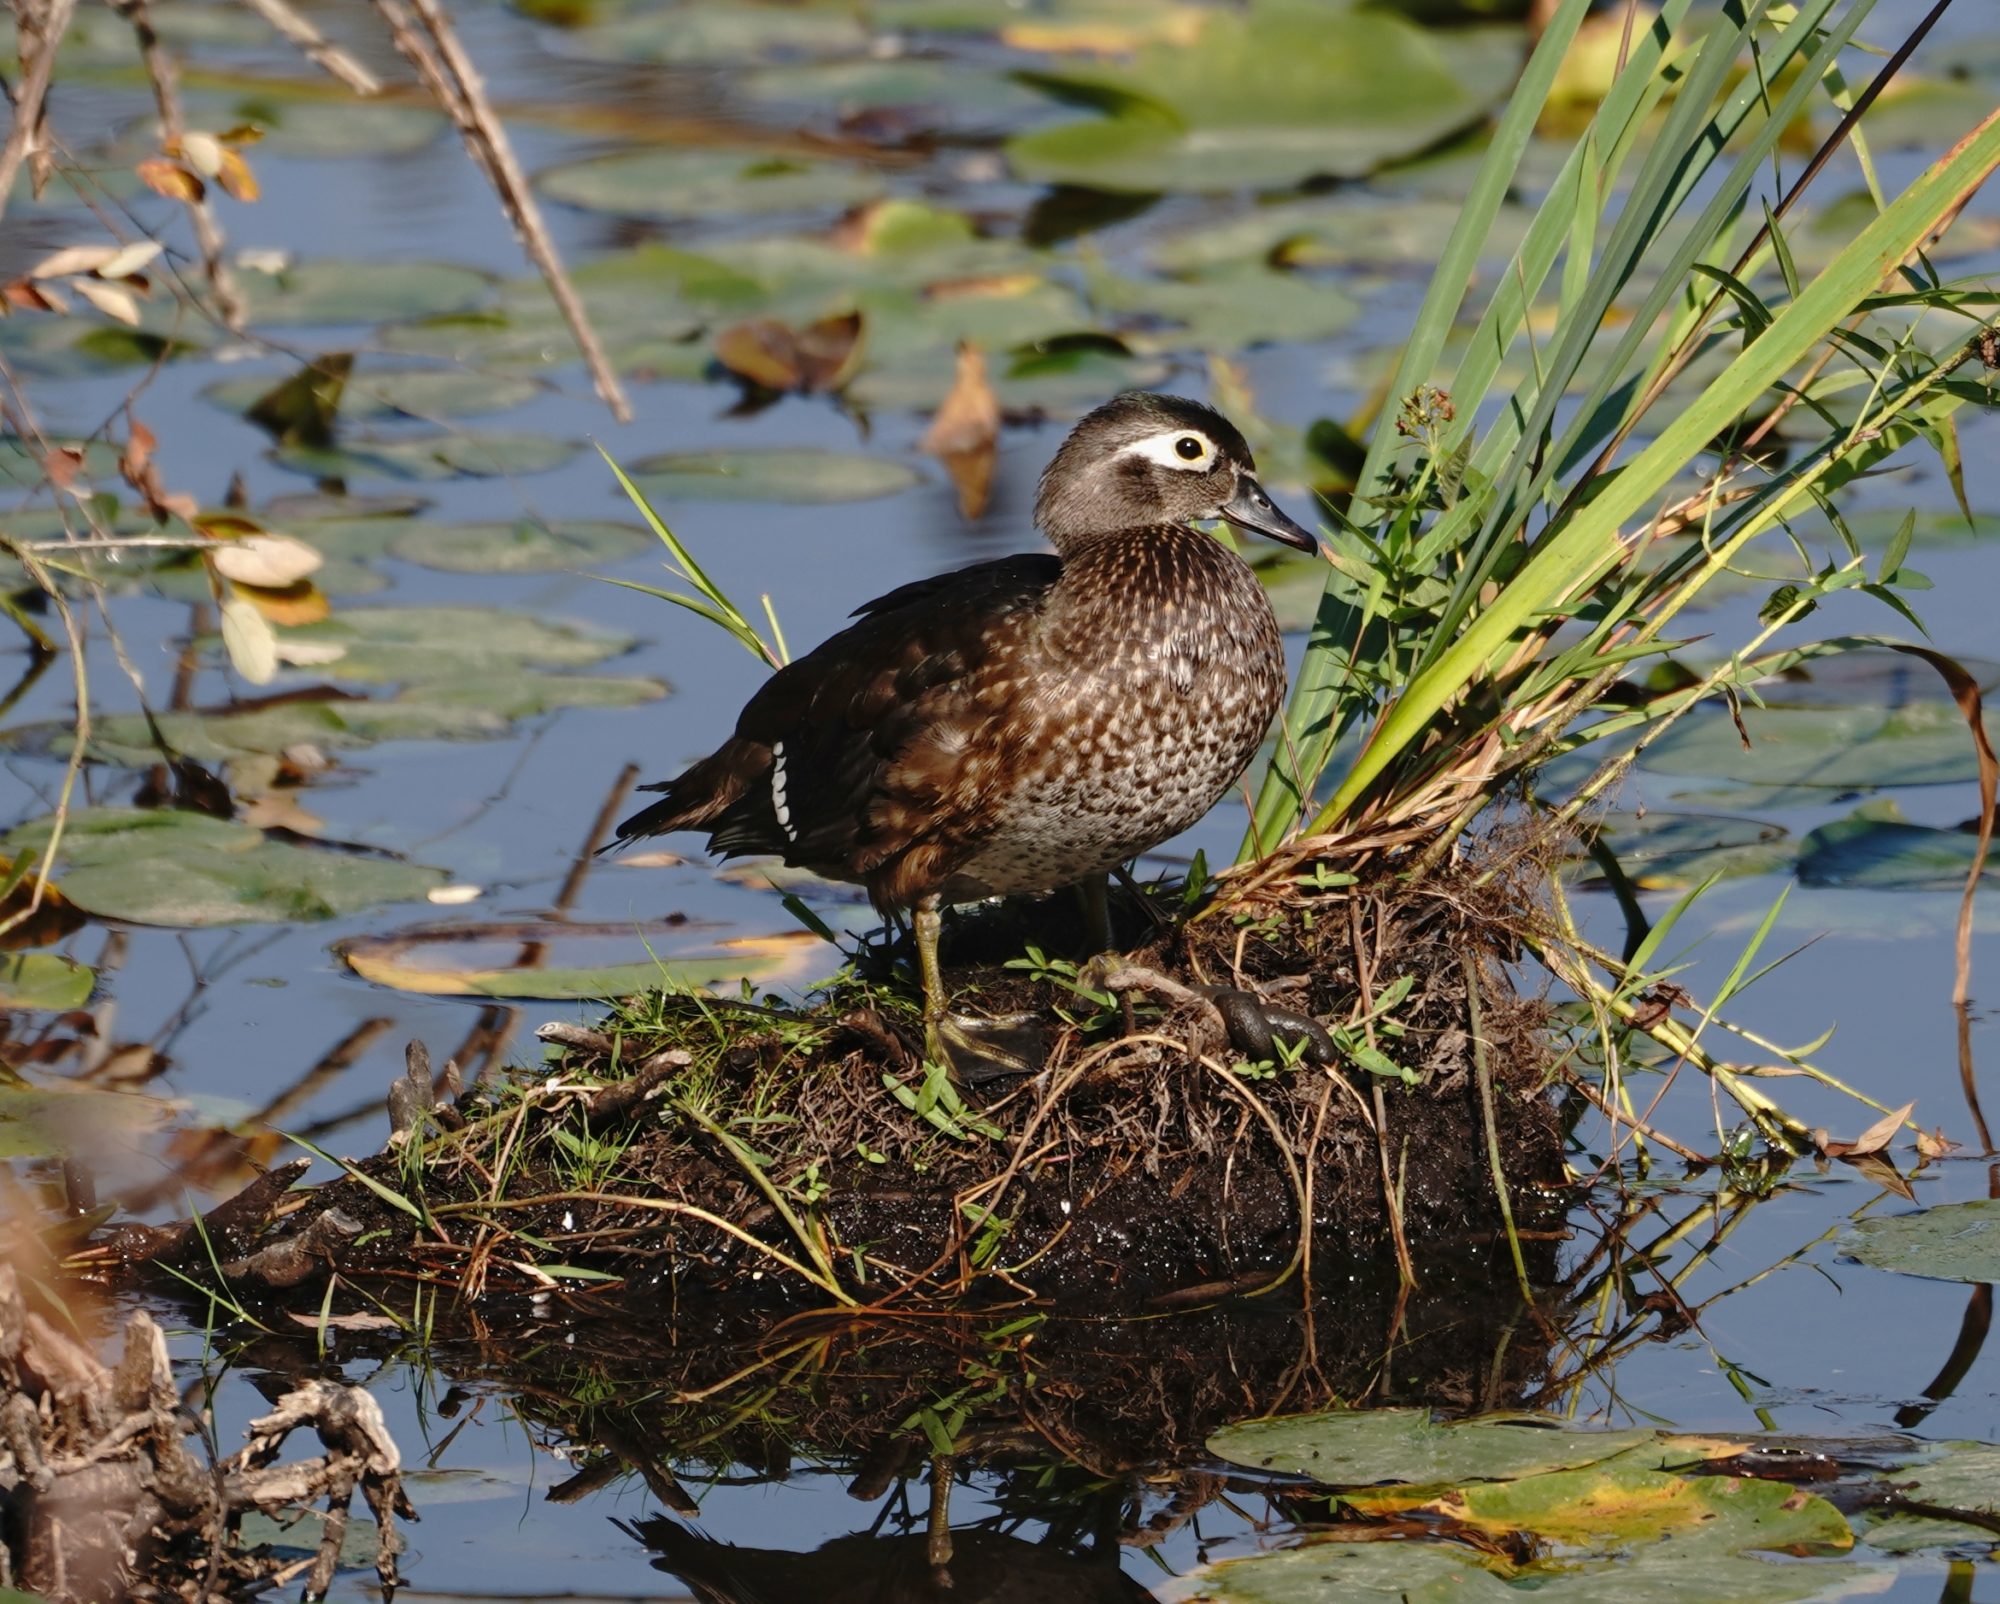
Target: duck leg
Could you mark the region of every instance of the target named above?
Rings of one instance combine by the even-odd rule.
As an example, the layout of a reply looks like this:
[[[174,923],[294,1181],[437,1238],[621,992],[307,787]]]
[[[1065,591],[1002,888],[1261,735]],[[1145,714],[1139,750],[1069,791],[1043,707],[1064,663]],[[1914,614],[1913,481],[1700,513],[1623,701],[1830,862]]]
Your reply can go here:
[[[1113,937],[1108,904],[1108,875],[1094,875],[1078,883],[1077,890],[1082,907],[1084,923],[1084,943],[1082,956],[1088,958],[1112,951]]]
[[[972,1019],[951,1013],[937,952],[942,923],[939,899],[934,895],[918,902],[911,913],[922,987],[926,1060],[942,1065],[954,1084],[978,1083],[1002,1075],[1033,1073],[1040,1068],[1044,1052],[1040,1023],[1035,1015],[1019,1015],[993,1019]]]
[[[941,929],[941,910],[939,898],[934,894],[920,899],[912,913],[912,928],[918,956],[923,1003],[926,1056],[952,1070],[952,1060],[946,1046],[947,1023],[946,997],[938,955],[938,946]]]

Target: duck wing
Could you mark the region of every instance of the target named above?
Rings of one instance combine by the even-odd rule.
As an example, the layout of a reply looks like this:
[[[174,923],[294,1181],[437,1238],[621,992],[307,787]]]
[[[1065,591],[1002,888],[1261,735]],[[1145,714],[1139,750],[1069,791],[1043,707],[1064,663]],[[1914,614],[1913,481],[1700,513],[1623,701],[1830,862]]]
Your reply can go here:
[[[978,752],[978,736],[1003,710],[1011,690],[1032,683],[1018,659],[1063,568],[1060,557],[1025,553],[905,585],[856,609],[858,621],[773,675],[744,707],[731,740],[660,789],[665,797],[618,826],[619,842],[684,828],[709,828],[711,849],[727,855],[769,854],[838,878],[868,881],[887,906],[910,900],[880,880],[898,865],[897,881],[943,879],[938,869],[983,827],[963,754]]]

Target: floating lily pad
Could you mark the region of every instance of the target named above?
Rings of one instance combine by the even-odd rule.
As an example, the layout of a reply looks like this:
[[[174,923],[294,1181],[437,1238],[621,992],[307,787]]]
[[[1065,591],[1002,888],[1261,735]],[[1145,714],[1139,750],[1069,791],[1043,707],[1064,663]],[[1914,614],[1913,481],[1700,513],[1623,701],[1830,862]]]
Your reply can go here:
[[[707,0],[703,3],[633,7],[595,25],[563,33],[557,42],[566,52],[612,62],[646,62],[676,65],[720,65],[760,61],[777,61],[858,53],[867,48],[868,31],[849,9],[745,0]]]
[[[450,126],[444,117],[427,107],[376,99],[360,110],[344,95],[331,99],[287,95],[276,84],[247,95],[197,98],[196,107],[205,102],[215,108],[209,126],[255,125],[264,135],[249,155],[254,166],[264,153],[288,157],[333,157],[405,155],[423,149],[441,136]]]
[[[1901,1496],[1913,1502],[2000,1517],[2000,1447],[1974,1442],[1947,1443],[1940,1458],[1894,1473],[1890,1478]],[[1995,1528],[1899,1512],[1870,1525],[1862,1534],[1869,1545],[1895,1554],[1939,1547],[1994,1547],[2000,1540]]]
[[[164,1125],[173,1114],[167,1102],[141,1094],[83,1086],[43,1089],[12,1085],[0,1087],[0,1160],[50,1158],[76,1151],[101,1151],[107,1142],[133,1146],[147,1131]],[[29,1604],[46,1604],[37,1595],[17,1594]]]
[[[1842,1245],[1850,1257],[1872,1267],[1928,1278],[2000,1284],[2000,1200],[1978,1199],[1889,1217],[1873,1217],[1857,1221]]]
[[[29,488],[46,482],[42,460],[46,453],[42,448],[30,446],[15,435],[0,436],[0,487]],[[118,479],[118,451],[102,440],[88,442],[52,441],[48,450],[63,450],[78,455],[77,481],[85,483]]]
[[[834,107],[844,114],[881,108],[914,108],[934,117],[937,124],[959,129],[1018,125],[1029,114],[1046,109],[1047,100],[1005,75],[965,62],[906,57],[898,59],[836,61],[760,69],[737,80],[741,91],[754,100]]]
[[[396,558],[449,572],[504,573],[565,571],[590,564],[618,561],[656,544],[650,532],[625,523],[599,520],[572,520],[551,524],[529,518],[509,523],[440,524],[427,522],[410,523],[388,548]]]
[[[1298,274],[1273,272],[1248,264],[1220,268],[1201,278],[1181,280],[1132,279],[1102,274],[1091,281],[1091,298],[1103,311],[1176,326],[1167,332],[1127,334],[1127,343],[1142,351],[1193,347],[1224,352],[1271,341],[1303,341],[1327,337],[1349,326],[1360,313],[1360,303],[1337,286]]]
[[[444,368],[381,369],[363,366],[346,380],[341,392],[337,416],[345,423],[404,417],[427,418],[467,417],[504,411],[524,403],[542,392],[542,387],[528,378]],[[204,388],[202,397],[226,411],[241,415],[271,390],[274,381],[268,374],[227,379]]]
[[[1901,890],[1957,890],[1963,886],[1976,858],[1977,840],[1975,834],[1918,826],[1898,819],[1873,816],[1864,812],[1814,829],[1804,839],[1798,863],[1799,878],[1807,884]],[[2000,871],[2000,864],[1988,862],[1987,872]]]
[[[1476,121],[1507,92],[1519,62],[1520,36],[1510,30],[1476,30],[1458,37],[1430,32],[1380,10],[1301,4],[1298,0],[1259,0],[1246,15],[1216,9],[1191,43],[1148,45],[1131,65],[1033,74],[1026,80],[1063,101],[1094,106],[1108,115],[1018,135],[1006,149],[1022,177],[1120,191],[1221,191],[1290,185],[1315,176],[1360,177]]]
[[[569,460],[580,448],[578,442],[528,432],[463,431],[390,436],[346,435],[333,447],[285,445],[272,449],[271,460],[283,467],[324,480],[378,477],[426,482],[461,477],[511,477],[547,471]]]
[[[909,466],[892,460],[813,448],[771,448],[732,449],[659,455],[628,465],[628,471],[655,506],[686,500],[756,501],[803,503],[863,501],[900,493],[923,483],[922,476]]]
[[[846,165],[798,158],[712,151],[650,149],[601,157],[551,169],[538,176],[537,185],[551,199],[592,210],[642,217],[739,216],[754,213],[839,210],[862,203],[881,193],[881,181],[868,171]]]
[[[1495,1534],[1523,1533],[1570,1548],[1616,1551],[1698,1532],[1701,1546],[1740,1552],[1748,1550],[1841,1551],[1852,1546],[1852,1533],[1845,1518],[1829,1502],[1782,1482],[1715,1476],[1685,1477],[1623,1464],[1597,1464],[1582,1468],[1457,1488],[1413,1507]]]
[[[1728,816],[1651,811],[1643,815],[1616,813],[1605,816],[1599,826],[1606,844],[1635,885],[1648,889],[1688,886],[1715,875],[1733,876],[1768,873],[1789,865],[1794,853],[1784,844],[1787,833],[1783,826]],[[1579,856],[1579,875],[1586,883],[1603,877],[1593,861]]]
[[[669,930],[646,932],[630,926],[529,925],[509,924],[419,930],[344,942],[335,950],[356,974],[375,983],[425,995],[561,1001],[616,998],[651,989],[698,989],[756,979],[770,984],[784,977],[800,977],[828,955],[820,938],[801,930],[771,936],[730,939],[716,944],[716,951],[687,955],[658,951],[658,956],[581,966],[573,962],[582,949],[610,945],[628,952],[650,936],[655,946]],[[542,967],[518,968],[522,946],[531,945],[542,954]]]
[[[346,852],[310,849],[269,839],[250,826],[184,812],[99,808],[82,810],[68,819],[58,854],[63,892],[74,905],[99,916],[141,924],[188,928],[251,923],[290,923],[333,918],[387,902],[417,900],[447,877],[442,870]],[[6,851],[17,852],[45,844],[52,820],[40,820],[14,830],[6,839]]]
[[[1470,1480],[1508,1479],[1546,1471],[1587,1465],[1654,1439],[1651,1430],[1598,1431],[1569,1429],[1538,1417],[1504,1416],[1437,1424],[1427,1409],[1395,1409],[1333,1412],[1246,1423],[1217,1432],[1208,1442],[1209,1451],[1237,1465],[1304,1475],[1328,1486],[1343,1487],[1393,1482],[1421,1486],[1453,1485]]]
[[[88,1002],[97,981],[94,969],[58,954],[33,951],[0,955],[0,1009],[34,1009],[58,1011],[80,1008]]]
[[[582,625],[492,609],[472,607],[385,607],[348,609],[325,621],[281,632],[281,642],[342,647],[342,655],[329,669],[340,678],[370,681],[456,681],[517,671],[524,667],[565,668],[590,666],[621,654],[636,644],[631,637],[597,631]]]
[[[1720,708],[1689,715],[1648,748],[1640,760],[1645,767],[1666,774],[1720,776],[1754,784],[1829,787],[1938,784],[1977,780],[1977,760],[1966,722],[1952,703],[1938,699],[1889,708],[1874,706],[1742,709],[1742,717],[1752,743],[1746,751],[1729,716]],[[1989,710],[1988,731],[2000,739],[2000,725]]]
[[[1343,190],[1334,195],[1265,206],[1178,233],[1160,242],[1150,254],[1154,263],[1172,273],[1192,273],[1235,263],[1280,263],[1291,268],[1372,266],[1401,271],[1409,263],[1438,259],[1462,210],[1456,199],[1419,198],[1396,202],[1369,200]],[[1532,214],[1525,207],[1504,206],[1482,245],[1486,261],[1506,261],[1519,244]]]
[[[316,261],[301,262],[275,275],[246,271],[239,276],[253,322],[265,325],[377,324],[471,309],[490,299],[494,283],[487,275],[456,264],[437,262]]]

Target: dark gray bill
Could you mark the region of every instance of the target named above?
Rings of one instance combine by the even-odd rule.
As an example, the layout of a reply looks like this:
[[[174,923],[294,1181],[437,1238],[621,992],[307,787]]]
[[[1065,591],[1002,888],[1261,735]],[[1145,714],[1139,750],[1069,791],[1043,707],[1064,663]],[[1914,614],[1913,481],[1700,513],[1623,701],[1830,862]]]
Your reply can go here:
[[[1254,477],[1240,476],[1235,496],[1220,509],[1222,517],[1236,527],[1262,534],[1288,546],[1307,551],[1317,551],[1319,543],[1314,535],[1295,522],[1278,508]]]

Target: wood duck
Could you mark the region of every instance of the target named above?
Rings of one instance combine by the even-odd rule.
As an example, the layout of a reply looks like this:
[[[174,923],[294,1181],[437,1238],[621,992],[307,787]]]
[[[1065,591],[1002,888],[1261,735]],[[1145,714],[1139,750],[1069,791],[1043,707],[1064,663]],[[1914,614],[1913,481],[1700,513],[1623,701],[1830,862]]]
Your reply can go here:
[[[618,826],[619,842],[687,828],[707,830],[710,850],[729,856],[757,853],[865,887],[880,912],[911,910],[923,985],[927,1047],[947,1068],[945,996],[936,955],[942,905],[1084,884],[1099,945],[1107,945],[1102,876],[1194,824],[1227,792],[1256,751],[1284,695],[1283,643],[1266,593],[1246,563],[1192,522],[1219,518],[1301,550],[1317,550],[1317,539],[1279,510],[1255,478],[1253,457],[1240,432],[1211,407],[1179,397],[1131,392],[1096,408],[1077,423],[1040,478],[1033,515],[1055,552],[1013,555],[900,587],[856,610],[858,621],[773,675],[741,711],[733,737],[674,779],[649,787],[666,795]]]

